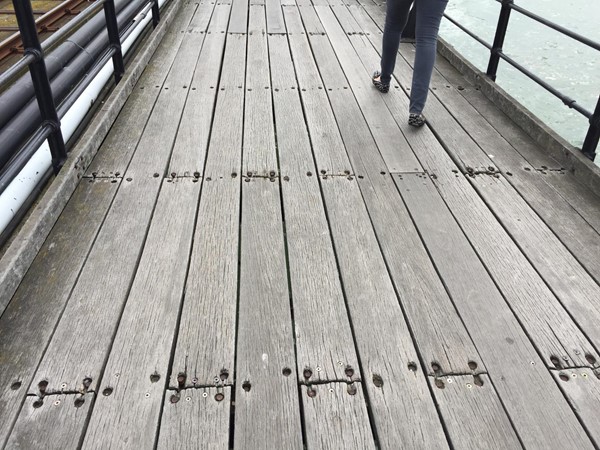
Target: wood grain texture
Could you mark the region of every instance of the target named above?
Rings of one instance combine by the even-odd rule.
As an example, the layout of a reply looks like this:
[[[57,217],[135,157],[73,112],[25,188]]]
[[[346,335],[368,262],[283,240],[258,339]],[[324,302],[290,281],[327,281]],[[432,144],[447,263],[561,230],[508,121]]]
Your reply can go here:
[[[25,450],[44,449],[51,449],[62,450],[70,448],[77,448],[86,419],[91,409],[93,400],[93,394],[89,393],[84,396],[73,394],[65,394],[46,396],[41,406],[37,405],[38,397],[31,396],[27,397],[15,426],[6,445],[7,449],[21,449]],[[76,406],[75,400],[83,403]]]
[[[225,179],[223,180],[205,180],[200,201],[193,246],[178,337],[169,385],[176,388],[180,385],[189,387],[221,384],[220,376],[223,369],[233,375],[234,361],[238,274],[238,252],[240,201],[240,179]],[[177,378],[184,373],[185,379],[180,383]]]
[[[242,184],[242,208],[239,316],[236,352],[236,403],[234,441],[235,447],[240,449],[279,448],[302,449],[302,438],[295,359],[294,338],[287,275],[279,184],[263,178],[252,178]]]
[[[574,318],[593,344],[600,348],[600,329],[597,325],[600,320],[600,305],[597,300],[600,296],[600,287],[541,220],[512,188],[504,178],[486,177],[473,178],[473,184],[505,228],[550,287]]]
[[[217,179],[221,177],[230,177],[234,173],[239,177],[241,168],[241,158],[243,131],[244,92],[246,51],[246,35],[238,35],[234,34],[227,37],[226,45],[216,106],[205,170],[205,177]]]
[[[552,371],[555,378],[561,389],[565,394],[567,399],[585,426],[590,436],[597,447],[600,446],[600,375],[597,369],[595,372],[587,368],[579,368],[560,371]]]
[[[27,273],[8,307],[0,318],[0,444],[4,443],[18,414],[38,364],[41,359],[74,285],[117,189],[118,183],[98,180],[82,182],[74,193]]]
[[[226,4],[217,4],[214,8],[214,12],[199,56],[198,63],[191,82],[190,89],[183,114],[177,134],[169,167],[168,174],[174,173],[179,176],[201,176],[203,173],[217,93],[217,89],[226,38],[225,32],[227,27],[231,6]]]
[[[423,176],[405,175],[396,177],[402,194],[420,231],[422,237],[474,342],[488,370],[488,374],[506,409],[525,447],[548,448],[574,442],[588,449],[591,444],[570,408],[521,327],[494,285],[431,182]],[[552,431],[561,429],[560,437]]]
[[[350,385],[343,383],[330,383],[307,387],[302,385],[302,399],[304,408],[307,448],[332,449],[375,449],[374,438],[369,423],[365,401],[360,383],[354,383]],[[308,395],[309,390],[314,397]]]
[[[265,16],[265,7],[261,5],[255,5],[250,7],[248,46],[247,55],[244,130],[244,145],[242,174],[247,175],[269,177],[278,173],[277,158],[275,147],[275,133],[271,94],[271,88]]]
[[[84,443],[84,448],[122,447],[135,441],[137,448],[153,448],[155,432],[158,426],[164,391],[168,378],[168,369],[183,292],[200,184],[190,179],[166,180],[163,184],[139,266],[110,353]]]
[[[363,383],[369,395],[371,409],[381,448],[392,449],[404,447],[417,448],[447,448],[445,436],[431,397],[423,371],[401,308],[382,256],[356,181],[338,177],[329,177],[321,181],[345,293],[361,360],[363,375]]]
[[[68,301],[67,305],[29,390],[30,394],[38,392],[38,382],[48,381],[47,393],[81,390],[84,379],[92,378],[88,390],[96,391],[100,375],[137,265],[160,185],[159,178],[146,178],[123,183],[120,188]]]
[[[435,184],[443,187],[440,192],[504,296],[528,333],[547,364],[553,367],[550,357],[568,358],[564,364],[579,366],[588,364],[583,356],[587,352],[596,353],[593,347],[551,291],[472,188],[466,179],[459,174],[459,170],[432,132],[427,128],[415,129],[404,122],[409,100],[400,90],[393,90],[385,98],[390,113],[395,117],[407,139],[427,171],[436,176]],[[365,66],[378,55],[374,48],[360,36],[352,36],[352,41]]]
[[[177,393],[173,391],[167,391],[164,405],[157,449],[168,449],[199,448],[214,450],[227,450],[229,446],[229,432],[231,401],[231,390],[227,387],[222,388],[205,388],[187,389]],[[224,397],[218,402],[216,396],[220,394]]]
[[[474,377],[465,375],[439,378],[428,377],[431,386],[442,414],[451,441],[454,448],[467,449],[514,449],[523,448],[487,375],[480,375],[476,385]]]
[[[108,177],[124,173],[136,148],[152,110],[184,37],[184,33],[198,5],[188,3],[181,8],[171,26],[144,71],[97,154],[86,172],[86,176],[94,176]]]

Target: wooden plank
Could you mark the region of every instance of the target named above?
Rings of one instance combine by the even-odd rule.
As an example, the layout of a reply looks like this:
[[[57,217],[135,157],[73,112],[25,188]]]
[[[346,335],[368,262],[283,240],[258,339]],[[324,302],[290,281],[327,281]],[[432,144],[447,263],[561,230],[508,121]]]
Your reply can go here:
[[[436,176],[435,183],[444,187],[440,192],[497,284],[511,307],[534,341],[536,347],[548,366],[553,367],[552,356],[557,356],[566,365],[579,366],[588,364],[583,356],[587,353],[595,355],[596,351],[575,323],[569,318],[561,304],[484,204],[465,178],[460,175],[458,168],[450,158],[438,140],[428,128],[416,130],[404,123],[401,128],[426,170]],[[385,98],[388,109],[398,122],[404,119],[408,106],[408,98],[401,92],[393,90]],[[365,66],[378,54],[361,36],[351,36],[352,41]]]
[[[89,393],[84,396],[77,394],[64,394],[47,396],[42,403],[36,396],[28,396],[10,437],[6,444],[6,448],[15,449],[52,449],[61,450],[69,448],[76,448],[79,444],[80,434],[92,405],[93,399],[93,394]]]
[[[81,390],[86,379],[87,390],[97,391],[97,385],[112,339],[139,257],[160,185],[159,178],[141,178],[121,185],[105,221],[100,231],[42,361],[39,366],[29,392],[38,393],[38,382],[47,382],[46,393]]]
[[[238,254],[240,211],[240,176],[242,153],[245,60],[246,52],[246,35],[228,35],[215,113],[206,165],[203,192],[200,203],[193,247],[177,344],[171,372],[170,386],[177,388],[229,383],[228,377],[220,379],[221,373],[233,374],[234,362],[238,274]]]
[[[247,176],[273,177],[278,171],[275,147],[275,136],[271,98],[271,88],[265,17],[265,7],[261,5],[250,6],[250,13],[246,75],[245,111],[244,120],[244,152],[242,173]]]
[[[243,131],[244,93],[245,75],[246,47],[246,35],[234,35],[227,36],[225,52],[217,100],[205,170],[205,177],[215,179],[240,175]]]
[[[320,78],[319,73],[310,48],[303,33],[302,23],[297,8],[285,8],[284,12],[288,28],[294,29],[293,34],[288,35],[291,51],[295,64],[296,74],[298,81],[298,87],[302,89],[302,102],[306,120],[311,129],[311,136],[318,172],[329,174],[350,174],[352,169],[347,154],[337,149],[343,149],[343,142],[339,133],[336,120],[331,110],[327,96]],[[287,81],[286,86],[291,83]]]
[[[247,178],[242,190],[243,214],[241,229],[240,297],[239,304],[238,336],[236,350],[236,402],[234,444],[235,448],[282,448],[299,449],[303,448],[296,370],[295,366],[294,337],[287,280],[281,204],[278,184],[266,178]]]
[[[245,34],[247,31],[249,0],[232,0],[232,7],[230,20],[228,28],[228,34]]]
[[[0,319],[0,433],[0,444],[4,443],[17,416],[34,374],[61,314],[117,189],[118,185],[107,180],[89,180],[81,183],[72,196],[8,306]]]
[[[444,419],[445,425],[454,448],[469,449],[512,449],[523,448],[487,375],[480,375],[476,381],[473,376],[464,375],[440,378],[429,377],[431,388],[435,393],[438,406]],[[471,415],[456,414],[460,411],[470,411]]]
[[[213,116],[218,83],[224,51],[226,37],[225,33],[231,9],[231,5],[223,4],[216,4],[213,16],[203,43],[198,62],[191,84],[190,89],[174,146],[169,167],[168,174],[174,173],[179,176],[202,176],[205,162]]]
[[[103,177],[118,176],[124,173],[135,150],[161,89],[174,61],[184,36],[183,32],[187,27],[197,7],[197,4],[188,4],[181,8],[172,25],[160,44],[122,110],[97,154],[86,172],[86,176],[98,176]]]
[[[221,372],[233,375],[234,361],[238,269],[238,256],[240,184],[239,179],[231,179],[205,181],[200,202],[194,240],[176,349],[171,372],[170,386],[175,388],[221,384]],[[232,381],[226,378],[226,385]]]
[[[585,426],[596,447],[600,446],[600,373],[587,368],[578,368],[552,372],[559,385],[564,392],[567,399]]]
[[[286,34],[286,29],[280,0],[266,0],[266,14],[267,32],[270,34]]]
[[[391,115],[385,113],[384,95],[375,91],[370,80],[371,74],[363,68],[359,58],[340,25],[346,23],[350,23],[346,28],[346,32],[353,33],[359,28],[350,15],[346,7],[320,7],[315,8],[323,24],[336,56],[352,89],[353,93],[378,147],[379,151],[391,172],[416,172],[421,170],[419,163],[395,121]],[[323,61],[315,47],[322,49],[327,46],[321,43],[317,44],[316,36],[311,38],[317,61]],[[324,80],[327,89],[331,90],[338,81],[325,75]],[[338,14],[337,20],[332,10]],[[320,63],[320,67],[325,66]]]
[[[363,383],[369,395],[370,405],[381,448],[393,449],[405,446],[412,448],[447,448],[445,436],[434,406],[406,321],[396,295],[356,181],[338,177],[328,177],[321,181],[342,279],[365,378]]]
[[[307,171],[314,173],[315,169],[308,132],[305,126],[298,126],[303,120],[298,88],[295,83],[294,69],[286,39],[280,36],[269,36],[270,61],[278,61],[271,69],[274,86],[293,86],[274,91],[274,104],[281,171],[284,176],[282,187],[290,265],[291,285],[295,301],[300,296],[331,299],[335,303],[343,300],[336,260],[337,255],[358,349],[362,362],[362,370],[368,378],[377,375],[386,382],[384,391],[367,380],[366,384],[370,399],[370,405],[381,448],[395,449],[402,446],[434,448],[445,443],[444,434],[422,371],[410,372],[407,363],[417,361],[418,357],[382,257],[357,185],[344,179],[337,182],[341,189],[328,189],[328,216],[333,230],[336,250],[334,255],[317,176],[306,176]],[[314,132],[311,136],[315,153],[323,151],[317,146],[328,145],[322,140],[314,139]],[[344,149],[336,127],[335,135],[340,144],[332,150]],[[330,181],[323,181],[323,188],[327,191]],[[328,115],[333,116],[325,95]],[[309,91],[302,91],[303,97]]]
[[[195,179],[182,178],[164,181],[140,262],[119,326],[105,370],[84,443],[83,448],[121,447],[135,441],[137,448],[153,448],[156,430],[158,426],[169,365],[184,286],[200,184]]]
[[[129,177],[150,176],[165,174],[185,104],[190,88],[189,88],[204,39],[205,33],[188,32],[175,59],[172,69],[167,78],[149,119],[127,172]],[[199,5],[201,10],[215,7],[207,3]]]
[[[504,178],[484,176],[472,178],[472,183],[499,220],[540,274],[559,298],[587,336],[596,347],[600,347],[600,329],[597,325],[600,320],[600,305],[597,300],[600,296],[600,287],[552,232],[510,186]]]
[[[343,383],[331,383],[323,385],[302,386],[302,397],[304,408],[307,448],[332,449],[376,449],[375,444],[367,413],[365,400],[360,383],[354,383],[350,385]]]
[[[548,371],[543,364],[525,333],[490,278],[435,188],[426,176],[405,175],[396,177],[403,198],[410,210],[411,214],[456,306],[488,369],[488,373],[525,447],[546,448],[576,443],[586,448],[592,447],[590,442]],[[561,430],[560,437],[552,431],[557,429]],[[483,301],[486,308],[480,308]]]
[[[168,391],[165,400],[157,449],[190,448],[205,448],[213,450],[221,449],[225,450],[229,448],[230,413],[232,400],[230,387],[222,388],[197,388],[184,390],[179,393]]]

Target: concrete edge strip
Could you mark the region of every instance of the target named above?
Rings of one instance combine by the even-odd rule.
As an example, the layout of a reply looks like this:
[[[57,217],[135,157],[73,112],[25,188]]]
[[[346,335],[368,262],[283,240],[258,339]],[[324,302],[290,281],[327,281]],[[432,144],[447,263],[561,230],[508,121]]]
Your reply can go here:
[[[600,168],[582,154],[580,150],[573,146],[545,124],[531,112],[484,74],[458,52],[452,45],[440,38],[438,49],[439,53],[444,57],[469,81],[480,88],[481,92],[489,99],[502,111],[513,119],[533,140],[537,144],[548,152],[550,156],[562,164],[564,168],[573,173],[580,183],[600,197]]]
[[[23,224],[15,231],[16,235],[7,243],[8,247],[0,261],[0,316],[3,313],[67,203],[92,160],[96,154],[144,70],[168,29],[179,9],[182,0],[172,0],[156,29],[142,41],[141,46],[127,68],[125,75],[121,81],[105,99],[105,103],[95,114],[88,126],[71,151],[63,168],[57,177],[52,181]]]

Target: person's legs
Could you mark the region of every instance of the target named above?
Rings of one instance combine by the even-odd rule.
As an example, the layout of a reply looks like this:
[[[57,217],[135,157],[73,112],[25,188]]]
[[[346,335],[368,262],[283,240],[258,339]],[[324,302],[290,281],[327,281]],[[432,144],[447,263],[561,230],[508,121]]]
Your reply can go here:
[[[381,72],[380,79],[382,83],[389,84],[391,79],[392,75],[394,69],[402,31],[407,23],[410,7],[414,0],[388,0],[386,8],[386,17],[383,38],[381,65]]]
[[[431,78],[436,56],[437,46],[437,38],[442,17],[447,4],[449,0],[416,0],[417,4],[416,19],[416,50],[414,64],[409,113],[416,115],[420,115],[424,108],[427,98]]]

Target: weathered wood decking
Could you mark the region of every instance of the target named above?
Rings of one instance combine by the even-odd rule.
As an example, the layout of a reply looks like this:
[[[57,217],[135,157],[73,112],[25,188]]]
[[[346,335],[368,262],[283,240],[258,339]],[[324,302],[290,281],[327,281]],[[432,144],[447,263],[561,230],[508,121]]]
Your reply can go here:
[[[406,124],[413,46],[403,45],[390,94],[381,95],[371,87],[370,72],[377,67],[384,10],[371,0],[237,0],[213,2],[186,2],[4,314],[0,319],[0,443],[9,448],[234,448],[238,449],[561,448],[592,449],[600,444],[600,199],[584,188],[440,57],[426,110],[429,125],[415,131]]]

